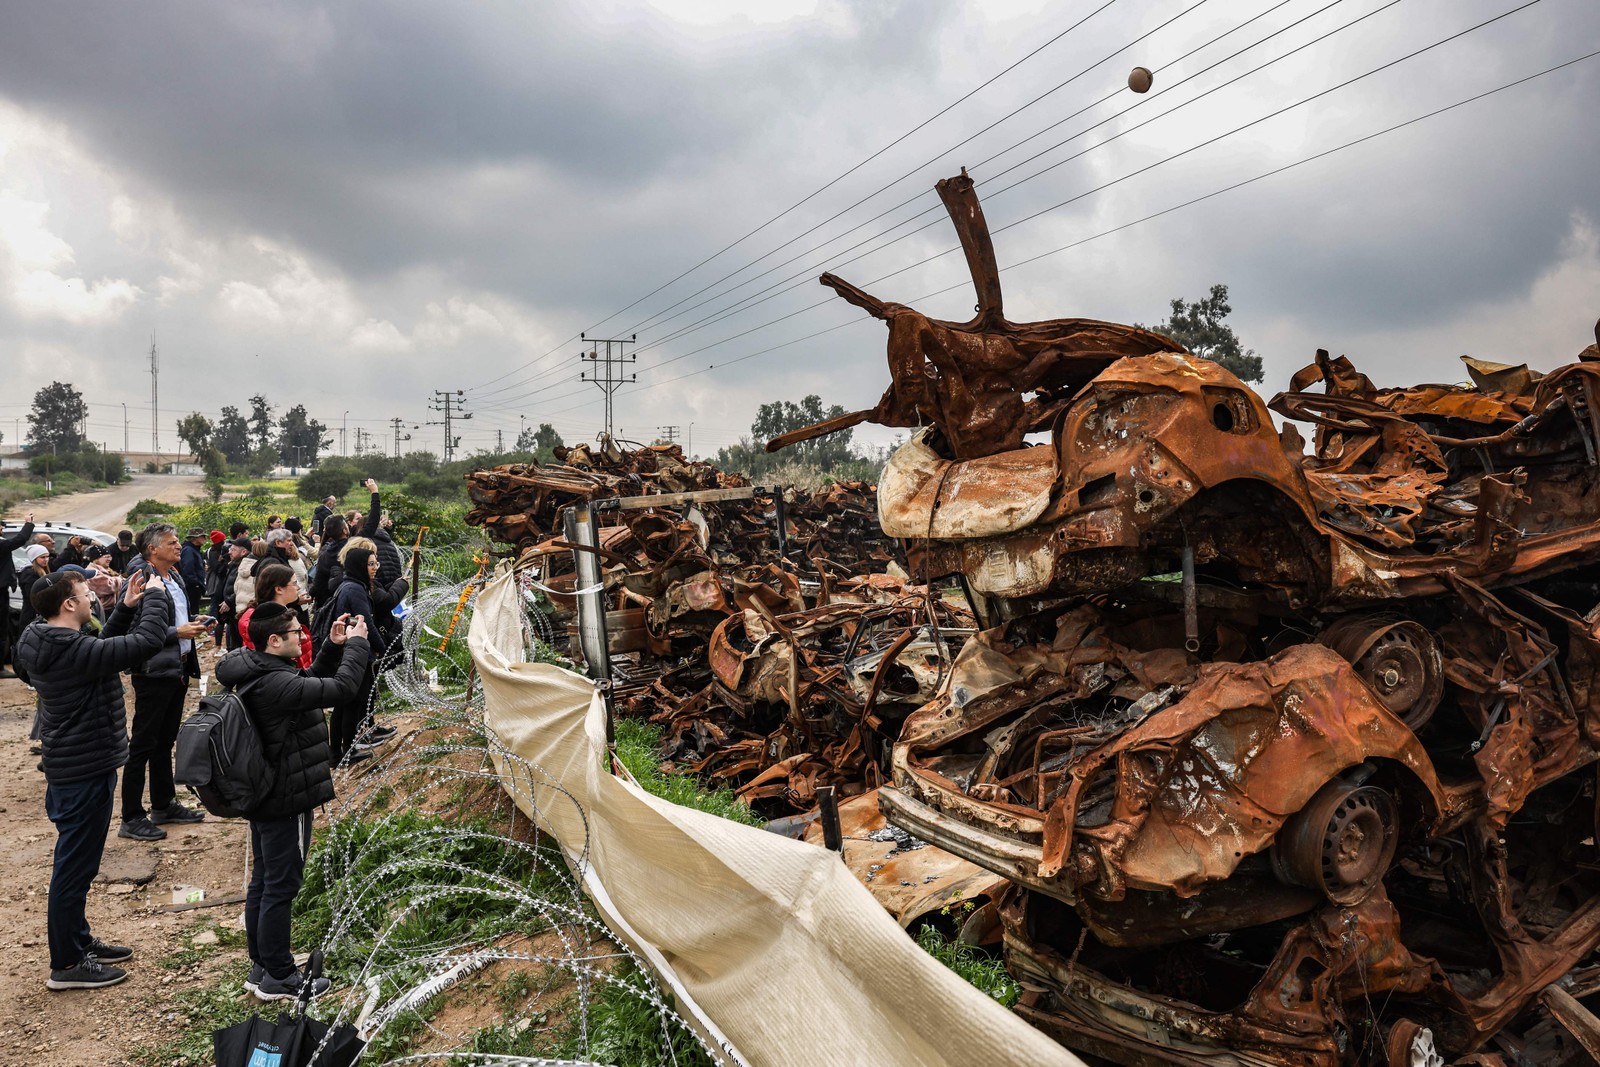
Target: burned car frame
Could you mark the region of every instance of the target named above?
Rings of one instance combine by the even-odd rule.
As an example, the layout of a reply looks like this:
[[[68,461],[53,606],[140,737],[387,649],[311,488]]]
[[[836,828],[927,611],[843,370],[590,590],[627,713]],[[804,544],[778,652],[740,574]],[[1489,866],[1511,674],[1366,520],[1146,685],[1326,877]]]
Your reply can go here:
[[[891,460],[879,488],[880,518],[923,583],[957,577],[985,629],[963,648],[940,695],[905,719],[879,805],[893,824],[1013,881],[999,907],[1009,968],[1032,990],[1020,1011],[1068,1044],[1121,1063],[1325,1065],[1530,1062],[1525,1024],[1537,996],[1600,945],[1600,863],[1595,851],[1596,757],[1600,752],[1600,695],[1593,688],[1600,637],[1600,418],[1595,347],[1551,374],[1469,360],[1473,384],[1378,389],[1346,360],[1319,355],[1270,406],[1230,373],[1145,330],[1079,319],[1017,325],[1004,320],[992,247],[966,175],[939,183],[973,272],[980,313],[969,323],[936,322],[826,276],[823,282],[888,323],[891,385],[878,407],[789,435],[793,441],[864,420],[923,427]],[[1545,1062],[1561,1062],[1574,1046],[1558,1028],[1539,1034]],[[1276,430],[1270,410],[1315,428],[1311,451],[1292,422]]]

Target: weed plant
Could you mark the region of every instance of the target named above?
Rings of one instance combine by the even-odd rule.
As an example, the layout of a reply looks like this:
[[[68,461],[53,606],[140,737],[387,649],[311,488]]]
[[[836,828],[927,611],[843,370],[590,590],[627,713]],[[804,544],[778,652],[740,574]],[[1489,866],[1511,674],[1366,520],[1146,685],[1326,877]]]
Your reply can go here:
[[[929,924],[918,930],[916,941],[921,948],[973,986],[1008,1008],[1012,1007],[1020,997],[1021,987],[1007,972],[1002,961],[989,955],[979,948],[952,937],[936,926]]]
[[[620,719],[615,724],[617,757],[644,790],[670,802],[714,814],[732,821],[754,826],[764,825],[765,820],[749,808],[733,790],[725,788],[706,788],[694,775],[664,771],[660,765],[661,727],[637,719]]]

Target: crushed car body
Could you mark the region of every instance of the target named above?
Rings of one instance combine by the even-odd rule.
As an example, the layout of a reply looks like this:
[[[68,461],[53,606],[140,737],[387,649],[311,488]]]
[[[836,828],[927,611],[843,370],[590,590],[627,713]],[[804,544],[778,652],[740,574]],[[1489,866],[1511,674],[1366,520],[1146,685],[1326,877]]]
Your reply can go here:
[[[1020,1010],[1065,1043],[1122,1064],[1564,1063],[1583,1048],[1538,1000],[1600,946],[1600,869],[1594,841],[1600,702],[1593,676],[1600,636],[1600,422],[1595,347],[1550,374],[1468,359],[1471,384],[1385,389],[1322,351],[1269,405],[1219,364],[1147,344],[1134,327],[1098,331],[1094,354],[1067,351],[1059,324],[1009,325],[976,202],[956,178],[940,184],[972,266],[981,312],[971,324],[916,323],[916,345],[905,341],[909,311],[823,280],[889,323],[890,392],[867,417],[892,425],[914,407],[921,430],[891,458],[878,489],[883,530],[900,538],[917,582],[959,581],[983,630],[964,646],[941,693],[905,718],[879,805],[894,825],[1012,881],[999,903],[1008,967],[1031,990]],[[1012,371],[1013,397],[992,421],[975,410],[1003,389],[989,353],[1056,329],[1050,379]]]

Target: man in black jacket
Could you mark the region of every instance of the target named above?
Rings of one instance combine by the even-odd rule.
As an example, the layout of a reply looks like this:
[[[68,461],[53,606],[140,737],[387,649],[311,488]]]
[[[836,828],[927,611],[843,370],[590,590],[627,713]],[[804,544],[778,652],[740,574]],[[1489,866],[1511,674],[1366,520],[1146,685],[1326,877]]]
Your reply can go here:
[[[115,574],[122,575],[127,574],[130,564],[137,559],[137,550],[134,544],[132,531],[124,529],[118,532],[116,543],[110,547],[110,565]]]
[[[132,578],[98,638],[81,630],[90,617],[92,594],[79,572],[64,570],[37,580],[32,599],[41,621],[24,630],[15,653],[40,698],[47,814],[59,832],[46,908],[51,968],[48,989],[98,988],[123,981],[126,971],[106,964],[131,958],[132,949],[103,943],[92,934],[85,915],[86,895],[98,870],[113,809],[118,770],[128,759],[123,692],[118,674],[158,650],[165,640],[170,606],[158,582],[147,591],[143,573]]]
[[[5,666],[9,658],[11,629],[10,614],[10,593],[18,584],[18,577],[15,571],[12,553],[24,547],[32,536],[34,521],[31,511],[25,518],[24,524],[18,533],[0,539],[0,598],[4,603],[5,614],[0,619],[0,677],[15,677],[15,673]]]
[[[122,782],[122,819],[118,837],[152,842],[168,836],[159,824],[199,822],[205,815],[177,802],[172,759],[190,678],[200,674],[195,641],[206,633],[211,622],[206,616],[197,617],[177,566],[183,549],[175,528],[169,524],[153,524],[142,530],[136,539],[151,583],[164,586],[169,614],[165,644],[132,671],[135,706],[128,759]],[[147,772],[151,805],[147,812],[143,800]]]
[[[300,994],[302,976],[295,968],[290,945],[291,906],[302,884],[314,808],[334,799],[327,726],[321,708],[349,701],[360,688],[369,655],[366,625],[362,619],[335,621],[309,672],[295,667],[303,640],[309,640],[293,610],[272,602],[256,606],[247,628],[255,649],[236,649],[217,663],[218,682],[237,691],[260,734],[266,761],[275,771],[270,795],[249,815],[253,866],[245,907],[248,952],[253,965],[245,987],[263,1001],[290,999]],[[318,979],[311,996],[327,989],[326,979]]]
[[[191,609],[198,614],[204,593],[206,576],[205,561],[206,532],[201,526],[188,529],[186,541],[182,547],[178,568]]]

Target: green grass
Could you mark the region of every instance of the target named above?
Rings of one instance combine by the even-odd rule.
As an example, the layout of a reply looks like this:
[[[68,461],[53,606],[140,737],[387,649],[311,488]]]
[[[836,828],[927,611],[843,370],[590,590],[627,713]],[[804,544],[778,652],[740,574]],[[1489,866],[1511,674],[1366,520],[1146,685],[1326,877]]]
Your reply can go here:
[[[1007,1008],[1012,1007],[1020,997],[1021,987],[1006,971],[1002,961],[990,956],[977,947],[960,942],[933,925],[924,925],[918,932],[916,939],[921,948],[969,983]]]
[[[672,1062],[684,1067],[713,1067],[714,1062],[685,1025],[675,1020],[665,1025],[656,1007],[630,985],[641,977],[631,963],[613,973],[614,980],[593,987],[588,1016],[588,1040],[586,1045],[577,1027],[577,1014],[569,1011],[562,1026],[539,1042],[549,1050],[533,1054],[556,1058],[576,1059],[625,1067],[653,1067]],[[477,1051],[499,1051],[489,1047]],[[510,1054],[529,1054],[519,1050]]]
[[[645,791],[677,804],[707,812],[745,825],[760,826],[767,821],[754,812],[729,788],[708,789],[693,775],[662,771],[660,764],[661,728],[649,723],[632,719],[619,719],[616,723],[616,755]]]

